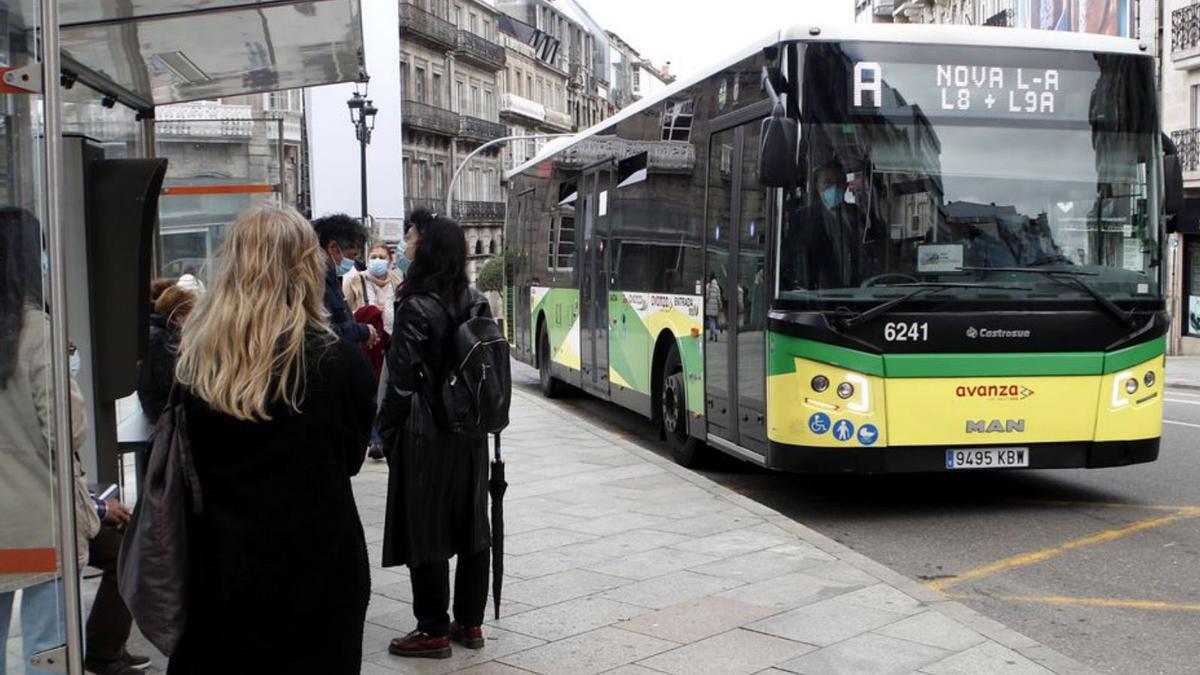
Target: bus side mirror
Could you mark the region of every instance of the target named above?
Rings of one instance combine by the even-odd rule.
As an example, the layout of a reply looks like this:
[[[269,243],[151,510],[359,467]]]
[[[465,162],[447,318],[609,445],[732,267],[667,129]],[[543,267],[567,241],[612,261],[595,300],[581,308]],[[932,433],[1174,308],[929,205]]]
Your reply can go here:
[[[776,113],[764,120],[762,124],[761,143],[759,161],[759,176],[760,184],[767,187],[791,187],[796,184],[798,175],[797,152],[797,145],[799,134],[799,125],[797,120],[782,115],[781,105]]]
[[[1172,233],[1176,231],[1178,218],[1183,214],[1184,206],[1183,169],[1176,145],[1169,138],[1164,135],[1163,142],[1163,170],[1164,192],[1163,214],[1166,220],[1167,230]]]

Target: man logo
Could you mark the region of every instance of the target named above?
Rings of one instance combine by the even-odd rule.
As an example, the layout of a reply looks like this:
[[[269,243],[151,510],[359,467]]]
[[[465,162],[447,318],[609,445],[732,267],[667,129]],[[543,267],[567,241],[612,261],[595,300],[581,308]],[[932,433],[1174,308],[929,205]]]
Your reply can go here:
[[[977,329],[973,327],[969,327],[966,331],[966,336],[971,339],[975,339],[978,337],[978,333]]]
[[[966,433],[1024,433],[1026,424],[1024,419],[1014,420],[966,420]]]

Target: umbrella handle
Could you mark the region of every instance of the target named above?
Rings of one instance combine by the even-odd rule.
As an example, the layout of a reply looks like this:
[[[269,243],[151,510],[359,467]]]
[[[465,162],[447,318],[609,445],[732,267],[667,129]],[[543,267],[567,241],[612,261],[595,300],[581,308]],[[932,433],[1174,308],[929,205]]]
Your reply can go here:
[[[494,445],[494,455],[495,461],[499,462],[503,461],[502,456],[500,433],[493,433]]]

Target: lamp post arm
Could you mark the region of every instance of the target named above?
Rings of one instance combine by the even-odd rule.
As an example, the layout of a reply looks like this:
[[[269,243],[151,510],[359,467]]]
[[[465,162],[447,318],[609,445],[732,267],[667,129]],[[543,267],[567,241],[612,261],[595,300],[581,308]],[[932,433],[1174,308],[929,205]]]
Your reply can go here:
[[[455,170],[450,181],[445,198],[445,217],[452,217],[452,199],[457,181],[466,165],[477,155],[481,152],[492,147],[515,140],[533,140],[550,139],[577,135],[573,133],[556,133],[552,134],[537,134],[518,136],[508,136],[495,139],[484,143],[464,157]]]

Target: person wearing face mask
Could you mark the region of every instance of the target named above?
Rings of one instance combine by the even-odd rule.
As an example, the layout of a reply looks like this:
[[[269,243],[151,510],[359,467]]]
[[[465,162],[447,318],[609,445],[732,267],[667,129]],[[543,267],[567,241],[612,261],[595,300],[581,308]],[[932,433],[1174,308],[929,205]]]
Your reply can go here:
[[[400,271],[393,266],[393,254],[386,244],[380,242],[372,245],[368,252],[367,266],[365,271],[353,270],[343,276],[342,287],[346,302],[350,310],[355,313],[365,306],[378,307],[382,314],[384,331],[390,335],[393,331],[395,296],[403,280]]]
[[[355,321],[352,312],[346,302],[339,279],[354,270],[354,261],[366,236],[365,230],[357,221],[345,214],[330,214],[314,220],[312,224],[318,236],[319,244],[328,262],[325,281],[324,304],[330,316],[331,329],[341,339],[370,348],[374,346],[380,337],[375,328]]]
[[[832,161],[819,168],[812,179],[817,198],[816,203],[792,215],[796,229],[789,238],[790,242],[786,248],[802,258],[802,279],[797,280],[808,289],[855,287],[871,274],[871,250],[881,241],[876,232],[871,232],[861,211],[855,204],[846,202],[848,184],[846,172],[838,162]]]

